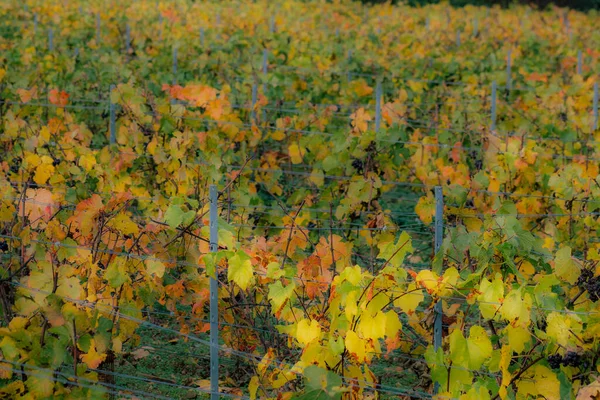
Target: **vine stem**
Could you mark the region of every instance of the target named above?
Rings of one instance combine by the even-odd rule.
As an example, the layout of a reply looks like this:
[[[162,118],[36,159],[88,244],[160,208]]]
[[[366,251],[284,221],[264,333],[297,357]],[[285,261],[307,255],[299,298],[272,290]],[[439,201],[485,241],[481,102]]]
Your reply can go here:
[[[521,369],[516,375],[512,377],[509,383],[509,385],[511,385],[519,379],[523,373],[524,373],[530,368],[544,358],[544,356],[539,356]],[[491,400],[496,400],[500,398],[500,394],[496,394],[496,396]]]

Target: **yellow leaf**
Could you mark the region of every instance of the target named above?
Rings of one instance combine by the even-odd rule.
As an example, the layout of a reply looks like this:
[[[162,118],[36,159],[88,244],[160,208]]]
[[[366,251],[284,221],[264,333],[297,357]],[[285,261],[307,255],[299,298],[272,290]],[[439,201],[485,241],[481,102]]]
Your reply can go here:
[[[361,314],[361,318],[358,327],[359,332],[362,334],[363,338],[368,339],[377,340],[385,336],[387,319],[385,314],[383,312],[379,312],[373,317],[371,317],[370,313],[366,312]]]
[[[423,223],[428,225],[432,223],[433,217],[435,213],[435,201],[432,195],[428,194],[428,195],[420,198],[415,207],[415,212],[419,217]]]
[[[117,230],[123,235],[137,235],[139,232],[139,228],[137,224],[133,222],[129,216],[123,213],[120,213],[110,220],[108,225],[115,228]]]
[[[567,246],[557,251],[554,262],[555,271],[557,276],[561,279],[573,285],[577,280],[580,274],[580,268],[578,264],[574,262],[571,256],[571,248]]]
[[[339,277],[343,280],[346,280],[352,284],[352,285],[356,286],[361,282],[362,278],[362,271],[360,267],[361,266],[356,265],[353,267],[346,267],[342,272]]]
[[[517,381],[516,385],[518,390],[517,393],[517,398],[535,398],[556,399],[560,399],[560,383],[554,372],[546,366],[537,363],[523,374],[522,378]]]
[[[345,344],[346,348],[350,354],[354,356],[358,362],[364,362],[366,353],[365,348],[365,344],[364,340],[360,338],[354,331],[348,331],[345,338]]]
[[[501,386],[499,390],[499,394],[502,400],[504,400],[507,396],[507,388],[511,381],[512,377],[508,369],[511,361],[512,350],[510,345],[503,345],[501,349],[500,365],[500,369],[502,374]]]
[[[394,301],[394,306],[400,308],[404,312],[408,314],[413,314],[418,306],[424,299],[424,295],[423,290],[417,289],[417,284],[413,282],[408,285],[406,292],[401,295],[396,299]]]
[[[152,275],[153,274],[158,277],[161,278],[163,277],[165,270],[165,265],[160,261],[159,260],[147,259],[146,262],[146,271],[148,275]]]
[[[525,349],[525,345],[531,340],[531,335],[528,329],[521,326],[515,327],[509,324],[505,329],[508,337],[508,341],[515,352],[520,353]]]
[[[238,251],[234,256],[229,259],[228,280],[234,282],[243,290],[245,290],[253,280],[253,270],[250,258],[246,253],[242,251]]]
[[[345,301],[345,314],[348,321],[351,321],[353,316],[357,315],[358,311],[357,300],[358,296],[358,292],[357,291],[353,291],[349,293],[348,294]]]
[[[90,172],[96,164],[96,159],[94,155],[90,153],[81,156],[79,160],[79,166],[81,166],[86,172]]]
[[[504,286],[502,280],[497,276],[492,283],[484,278],[481,282],[479,290],[480,294],[478,297],[479,305],[482,316],[487,319],[493,319],[496,315],[496,313],[500,307],[504,294]]]
[[[255,400],[257,397],[257,393],[259,385],[259,379],[257,376],[253,376],[250,381],[248,386],[248,390],[250,395],[251,400]]]
[[[361,133],[365,132],[368,128],[368,122],[372,119],[368,112],[367,112],[361,107],[354,113],[350,117],[352,121],[351,124],[357,131]]]
[[[547,320],[546,334],[557,343],[562,346],[568,347],[572,334],[578,335],[582,330],[582,323],[578,316],[571,314],[567,314],[556,312],[551,312],[547,317],[546,322]]]
[[[386,312],[386,337],[395,337],[402,329],[402,325],[397,314],[393,311]]]
[[[466,394],[461,395],[458,400],[488,400],[490,399],[490,395],[488,391],[485,387],[486,386],[480,386],[476,387],[471,387]],[[451,395],[451,393],[449,397],[453,397]]]
[[[106,358],[107,354],[101,354],[96,351],[96,347],[95,340],[91,338],[90,343],[90,348],[87,354],[81,354],[80,357],[84,363],[86,363],[88,367],[92,369],[96,369]]]
[[[55,170],[54,166],[51,164],[41,164],[36,168],[36,172],[33,179],[36,183],[40,185],[45,184],[48,180],[53,174]]]
[[[301,164],[303,159],[300,148],[297,143],[293,143],[289,145],[288,149],[288,153],[290,157],[293,164]]]
[[[522,324],[528,324],[530,320],[530,313],[532,305],[532,300],[530,294],[526,294],[522,300],[520,290],[513,290],[507,294],[499,311],[502,316],[510,322],[517,320]]]
[[[297,326],[296,337],[301,344],[306,345],[311,342],[320,338],[321,334],[321,328],[317,320],[312,320],[304,319],[299,322]]]

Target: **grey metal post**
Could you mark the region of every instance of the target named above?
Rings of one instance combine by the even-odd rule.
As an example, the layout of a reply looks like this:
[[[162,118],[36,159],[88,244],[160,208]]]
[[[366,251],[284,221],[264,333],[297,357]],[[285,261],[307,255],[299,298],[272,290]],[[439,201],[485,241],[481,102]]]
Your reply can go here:
[[[218,319],[218,288],[217,271],[215,267],[215,276],[210,278],[210,372],[211,394],[211,400],[219,400],[219,357],[218,350],[219,346]],[[210,205],[210,251],[214,253],[218,251],[218,215],[217,204],[218,194],[216,185],[210,185],[209,193]]]
[[[33,21],[34,23],[34,35],[38,34],[37,33],[38,21],[38,14],[36,13],[35,12]]]
[[[128,54],[130,53],[131,49],[131,37],[130,26],[128,23],[126,26],[126,50]]]
[[[159,32],[158,37],[161,42],[163,38],[163,19],[162,14],[159,14],[159,26],[158,28]]]
[[[475,38],[478,34],[478,19],[476,18],[474,18],[473,23],[473,30],[472,34]]]
[[[495,81],[493,81],[492,84],[491,106],[491,129],[493,132],[496,128],[496,109],[497,85]]]
[[[506,88],[507,90],[511,90],[511,49],[509,49],[507,55],[507,62],[506,71],[507,77]]]
[[[268,69],[268,50],[264,49],[263,52],[263,60],[262,71],[264,75],[263,92],[263,93],[266,97],[267,94],[267,85],[266,81]],[[262,116],[264,122],[266,119],[266,111],[264,108],[262,111]]]
[[[460,30],[457,30],[456,33],[456,46],[459,47],[461,46],[461,41]]]
[[[381,105],[382,89],[382,85],[380,80],[378,80],[376,85],[375,98],[376,102],[375,127],[375,131],[379,133],[381,121]]]
[[[174,46],[172,52],[172,69],[173,81],[173,85],[177,84],[177,80],[178,62],[178,51],[177,47]]]
[[[270,33],[275,33],[276,27],[275,18],[272,16],[270,20],[270,24],[269,27]]]
[[[101,40],[101,20],[100,15],[98,12],[96,15],[96,44],[99,45]]]
[[[256,122],[256,119],[255,106],[257,102],[257,94],[258,96],[257,89],[258,91],[256,82],[255,84],[254,82],[252,89],[252,95],[251,114],[251,123],[254,122]]]
[[[430,17],[427,17],[425,23],[426,30],[429,31],[430,29]]]
[[[53,30],[50,28],[48,31],[48,49],[49,51],[53,51],[54,48],[53,43]]]
[[[434,188],[435,196],[435,225],[434,248],[436,255],[441,248],[443,237],[443,213],[444,207],[442,186],[437,186]],[[433,337],[434,343],[434,350],[437,351],[442,345],[442,316],[443,312],[442,307],[442,301],[438,300],[434,307],[435,316]],[[437,394],[440,388],[437,381],[434,386],[434,393]]]
[[[348,52],[347,57],[348,63],[349,65],[352,60],[353,53],[351,48]],[[350,68],[348,68],[347,74],[347,78],[349,82],[350,82],[352,78],[352,74],[350,70]]]
[[[577,74],[581,75],[582,73],[582,63],[583,65],[582,58],[582,52],[583,51],[579,50],[577,56]]]
[[[443,237],[443,214],[444,208],[443,193],[442,186],[437,186],[434,188],[436,205],[435,210],[435,226],[434,249],[436,253],[441,248]]]
[[[594,115],[593,124],[593,130],[595,131],[598,129],[599,117],[598,105],[599,101],[599,92],[598,85],[597,81],[594,85],[593,106],[593,117]]]
[[[265,76],[267,74],[268,62],[268,50],[266,49],[263,50],[262,70],[262,71]]]
[[[112,93],[115,89],[115,85],[110,85],[109,102],[109,115],[110,121],[109,119],[110,131],[110,144],[114,144],[116,141],[116,118],[115,105],[112,100]]]

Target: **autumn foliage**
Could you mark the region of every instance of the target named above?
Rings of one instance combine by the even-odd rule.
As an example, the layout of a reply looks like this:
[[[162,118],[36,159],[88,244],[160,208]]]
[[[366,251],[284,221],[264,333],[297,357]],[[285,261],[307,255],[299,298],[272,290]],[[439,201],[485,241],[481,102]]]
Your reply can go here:
[[[222,390],[231,395],[273,399],[377,398],[388,393],[409,398],[430,397],[438,385],[438,397],[467,399],[596,398],[599,392],[600,290],[600,132],[592,110],[599,65],[595,15],[560,11],[453,9],[444,4],[415,9],[386,4],[366,8],[358,3],[282,1],[277,7],[265,1],[235,3],[159,2],[70,2],[10,0],[1,8],[0,105],[0,398],[108,398],[115,359],[140,342],[139,328],[166,329],[182,340],[203,341],[209,329],[209,277],[219,279],[221,357],[243,357],[252,371],[240,382],[222,373]],[[407,387],[386,384],[373,366],[397,354],[427,363],[424,382]],[[434,186],[443,186],[445,233],[439,252],[433,253]],[[210,252],[208,187],[213,183],[219,188],[218,252]],[[442,304],[443,342],[438,350],[433,347],[434,305]],[[498,82],[496,129],[490,129],[491,81]],[[158,309],[174,317],[170,323],[155,324],[150,316]],[[378,80],[382,88],[380,114],[375,109]],[[509,83],[505,58],[510,48],[512,66]],[[53,28],[53,52],[48,49],[47,29]],[[113,115],[115,140],[110,141]],[[578,48],[583,64],[578,73]]]

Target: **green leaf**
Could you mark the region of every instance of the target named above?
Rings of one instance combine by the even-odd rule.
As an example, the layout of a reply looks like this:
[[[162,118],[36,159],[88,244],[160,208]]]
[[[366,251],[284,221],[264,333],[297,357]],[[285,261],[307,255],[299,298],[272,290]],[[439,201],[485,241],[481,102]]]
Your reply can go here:
[[[283,286],[281,280],[269,285],[269,291],[268,298],[271,302],[272,306],[274,312],[278,312],[283,306],[290,298],[294,292],[296,286],[294,281],[291,281],[287,286]]]
[[[188,225],[192,223],[194,219],[196,214],[193,210],[185,212],[180,205],[172,203],[167,209],[164,217],[165,221],[171,228],[175,228],[181,225],[181,224]]]
[[[306,381],[304,393],[294,396],[293,399],[304,400],[322,400],[341,399],[342,393],[341,389],[342,383],[342,378],[333,372],[317,366],[312,365],[304,369],[303,375]]]
[[[407,232],[402,232],[402,233],[396,242],[379,243],[378,246],[380,252],[377,258],[386,260],[389,260],[389,265],[395,268],[401,267],[404,261],[406,254],[413,251],[412,243],[410,237]]]
[[[52,372],[35,371],[28,377],[25,383],[31,394],[35,398],[48,398],[52,396],[54,391],[54,381]]]
[[[57,257],[59,261],[63,261],[70,257],[73,257],[77,255],[77,251],[78,245],[72,238],[67,237],[61,244],[58,249],[57,253]]]
[[[458,365],[473,370],[478,370],[488,358],[492,356],[493,347],[487,334],[483,328],[479,326],[471,326],[470,333],[468,340],[464,338],[462,333],[459,329],[455,329],[450,335],[450,349],[451,359],[454,365]]]
[[[77,347],[82,351],[86,353],[88,352],[91,344],[92,337],[88,334],[87,333],[83,335],[82,335],[77,342]]]
[[[430,369],[431,379],[439,384],[443,387],[447,386],[448,373],[447,368],[445,364],[444,355],[442,348],[439,348],[436,352],[433,346],[428,346],[428,347],[424,355],[427,363]]]
[[[104,277],[112,288],[117,288],[123,284],[130,281],[130,278],[127,272],[125,263],[122,259],[118,258],[108,266],[105,272]]]
[[[9,336],[5,336],[0,343],[0,350],[2,350],[3,356],[7,359],[14,359],[18,358],[19,354],[15,341],[10,337]]]

